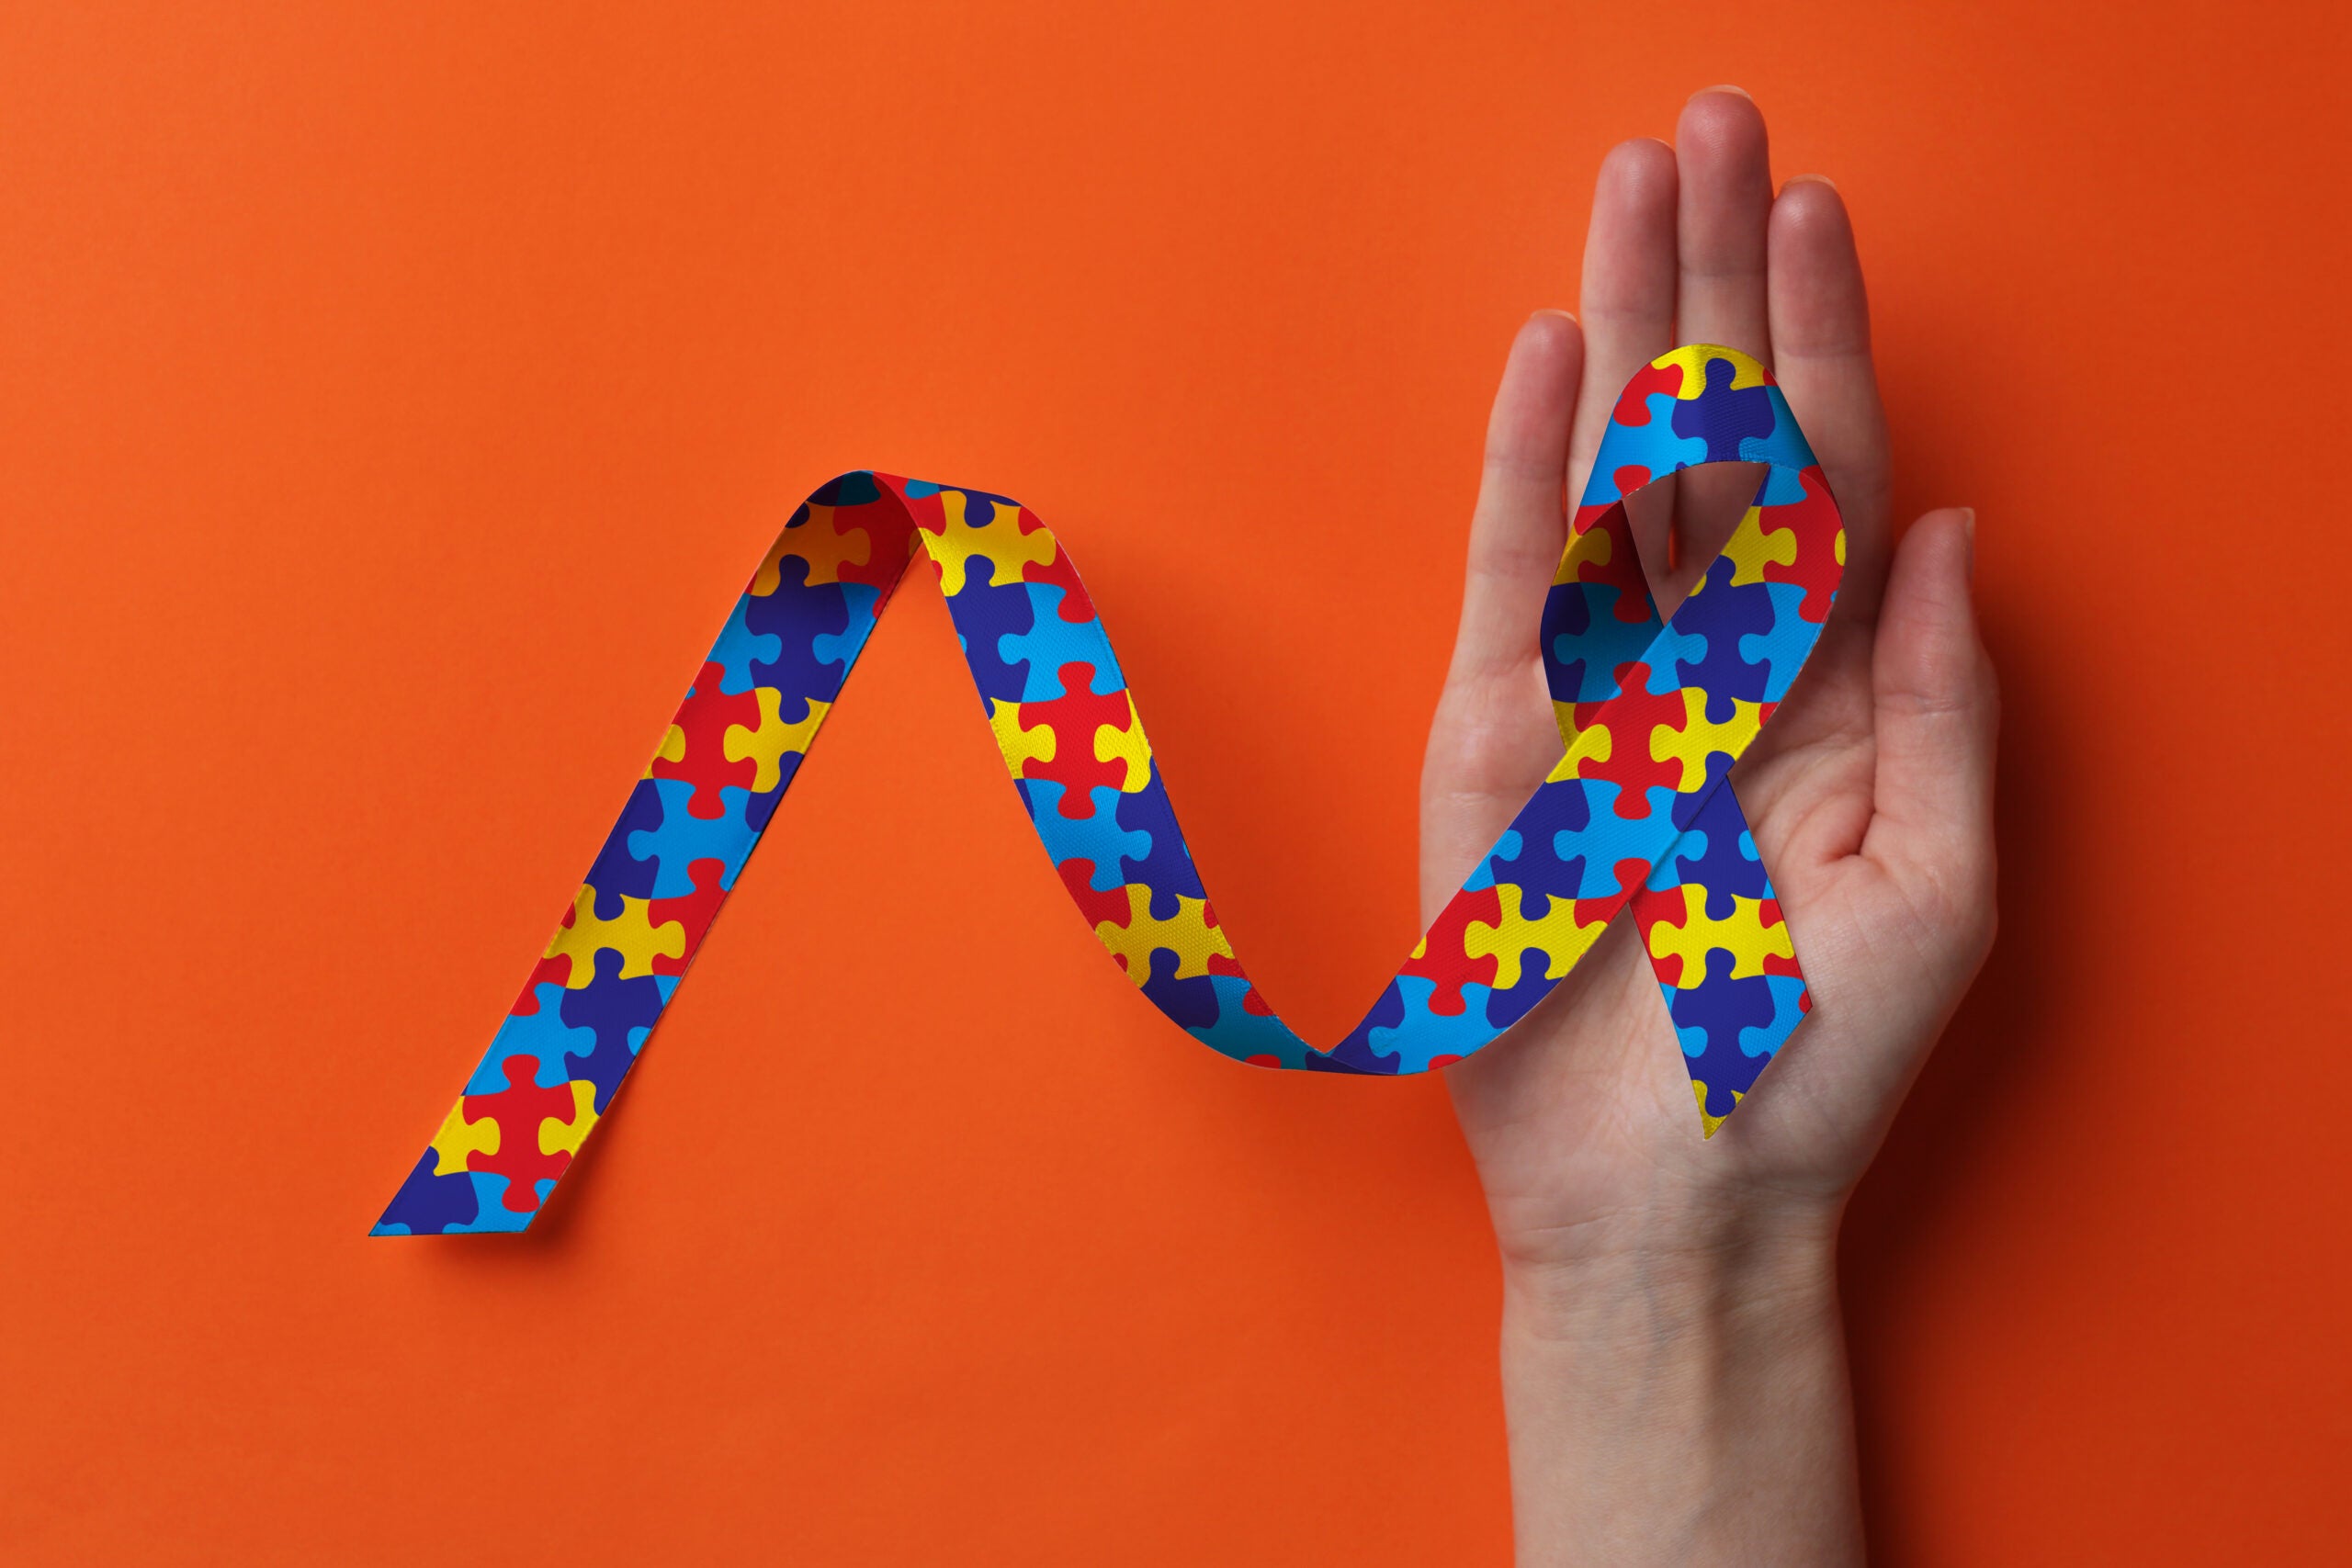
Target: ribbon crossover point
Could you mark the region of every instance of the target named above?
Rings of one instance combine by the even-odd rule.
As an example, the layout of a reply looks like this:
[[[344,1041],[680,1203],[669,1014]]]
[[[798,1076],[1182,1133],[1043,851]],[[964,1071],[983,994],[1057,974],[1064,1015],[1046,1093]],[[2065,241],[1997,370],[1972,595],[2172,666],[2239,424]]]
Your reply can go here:
[[[1525,1016],[1584,955],[1622,907],[1632,904],[1711,1137],[1805,1014],[1810,998],[1768,874],[1725,775],[1775,710],[1818,637],[1839,585],[1845,548],[1838,507],[1781,391],[1761,364],[1732,349],[1693,344],[1664,355],[1636,373],[1615,406],[1544,611],[1540,643],[1563,744],[1562,758],[1430,928],[1360,1023],[1327,1050],[1309,1045],[1276,1017],[1245,973],[1209,904],[1110,642],[1066,548],[1034,515],[1005,497],[860,470],[830,481],[795,513],[741,594],[569,909],[462,1092],[376,1226],[376,1235],[521,1231],[527,1226],[612,1101],[812,744],[888,600],[918,553],[934,565],[988,719],[1033,826],[1087,924],[1144,996],[1179,1027],[1224,1055],[1256,1066],[1369,1075],[1416,1074],[1472,1055]],[[1728,461],[1767,465],[1753,503],[1670,623],[1657,614],[1626,516],[1627,495],[1676,470]]]

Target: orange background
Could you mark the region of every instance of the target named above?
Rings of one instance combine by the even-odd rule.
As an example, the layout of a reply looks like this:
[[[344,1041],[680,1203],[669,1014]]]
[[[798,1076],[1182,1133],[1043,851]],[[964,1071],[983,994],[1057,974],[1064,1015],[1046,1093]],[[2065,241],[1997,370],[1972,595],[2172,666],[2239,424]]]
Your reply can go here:
[[[923,5],[789,6],[9,7],[0,26],[0,831],[12,1119],[0,1163],[0,1555],[11,1561],[1501,1563],[1509,1549],[1490,1239],[1441,1085],[1242,1072],[1167,1028],[1088,942],[1014,806],[928,585],[902,599],[615,1114],[527,1239],[396,1243],[364,1237],[491,1032],[772,530],[814,482],[863,464],[1016,494],[1072,540],[1136,688],[1227,927],[1310,1036],[1335,1037],[1411,943],[1414,777],[1446,647],[1487,398],[1516,321],[1572,294],[1590,176],[1613,140],[1666,131],[1690,89],[1737,80],[1771,117],[1779,173],[1831,172],[1852,201],[1870,271],[1907,515],[1943,502],[1982,509],[1981,592],[2007,690],[2002,944],[1856,1204],[1845,1256],[1874,1549],[1899,1563],[2312,1561],[2340,1549],[2346,1417],[2346,39],[2333,8],[2025,4],[1601,6]]]

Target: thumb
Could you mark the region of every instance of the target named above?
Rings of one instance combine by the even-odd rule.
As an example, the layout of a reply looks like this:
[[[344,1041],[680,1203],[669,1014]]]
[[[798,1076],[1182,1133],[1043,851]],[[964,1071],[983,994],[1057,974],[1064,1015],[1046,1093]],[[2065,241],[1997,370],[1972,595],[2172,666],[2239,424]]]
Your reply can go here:
[[[1998,694],[1992,664],[1979,638],[1972,595],[1975,514],[1969,509],[1946,509],[1924,515],[1905,536],[1892,563],[1873,652],[1873,690],[1877,751],[1874,813],[1861,852],[1896,871],[1918,874],[1954,906],[1989,908],[1994,869],[1992,808]]]

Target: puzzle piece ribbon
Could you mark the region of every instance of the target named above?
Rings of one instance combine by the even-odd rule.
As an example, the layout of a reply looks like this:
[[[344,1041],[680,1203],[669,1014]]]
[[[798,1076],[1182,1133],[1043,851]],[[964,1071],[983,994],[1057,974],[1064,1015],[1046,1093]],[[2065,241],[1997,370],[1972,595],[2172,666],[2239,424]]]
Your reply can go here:
[[[1686,1058],[1704,1130],[1711,1136],[1808,1010],[1809,998],[1772,887],[1725,774],[1779,704],[1822,630],[1842,573],[1844,542],[1837,503],[1769,371],[1743,354],[1705,344],[1674,350],[1638,372],[1616,404],[1544,609],[1540,642],[1563,743],[1562,757],[1356,1026],[1329,1050],[1310,1046],[1273,1015],[1240,965],[1207,900],[1112,647],[1068,554],[1054,535],[1008,498],[860,470],[829,482],[795,513],[739,600],[573,902],[461,1095],[375,1228],[375,1235],[523,1230],[615,1096],[806,755],[893,589],[918,549],[934,565],[989,723],[1034,827],[1088,925],[1142,994],[1180,1027],[1229,1057],[1261,1066],[1374,1075],[1416,1074],[1473,1054],[1525,1015],[1576,964],[1630,901]],[[1661,620],[1637,558],[1623,502],[1647,482],[1686,468],[1730,461],[1769,465],[1752,505],[1670,624]]]

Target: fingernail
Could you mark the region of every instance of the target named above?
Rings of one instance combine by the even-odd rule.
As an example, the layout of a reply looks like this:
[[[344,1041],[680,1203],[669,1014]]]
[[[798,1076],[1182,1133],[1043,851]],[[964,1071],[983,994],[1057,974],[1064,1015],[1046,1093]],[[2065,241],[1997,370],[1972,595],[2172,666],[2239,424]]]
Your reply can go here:
[[[1973,583],[1975,559],[1976,513],[1973,508],[1964,507],[1960,509],[1961,522],[1966,551],[1966,566],[1969,581]]]
[[[1804,183],[1818,183],[1836,192],[1838,188],[1833,180],[1826,175],[1815,174],[1800,174],[1790,177],[1785,183],[1784,186]]]
[[[1522,322],[1514,336],[1513,354],[1548,342],[1557,344],[1577,330],[1576,319],[1566,311],[1554,308],[1541,308],[1532,311]]]
[[[1730,84],[1721,84],[1703,88],[1691,95],[1692,99],[1709,93],[1726,93],[1736,95],[1753,103],[1753,96],[1742,87]]]

